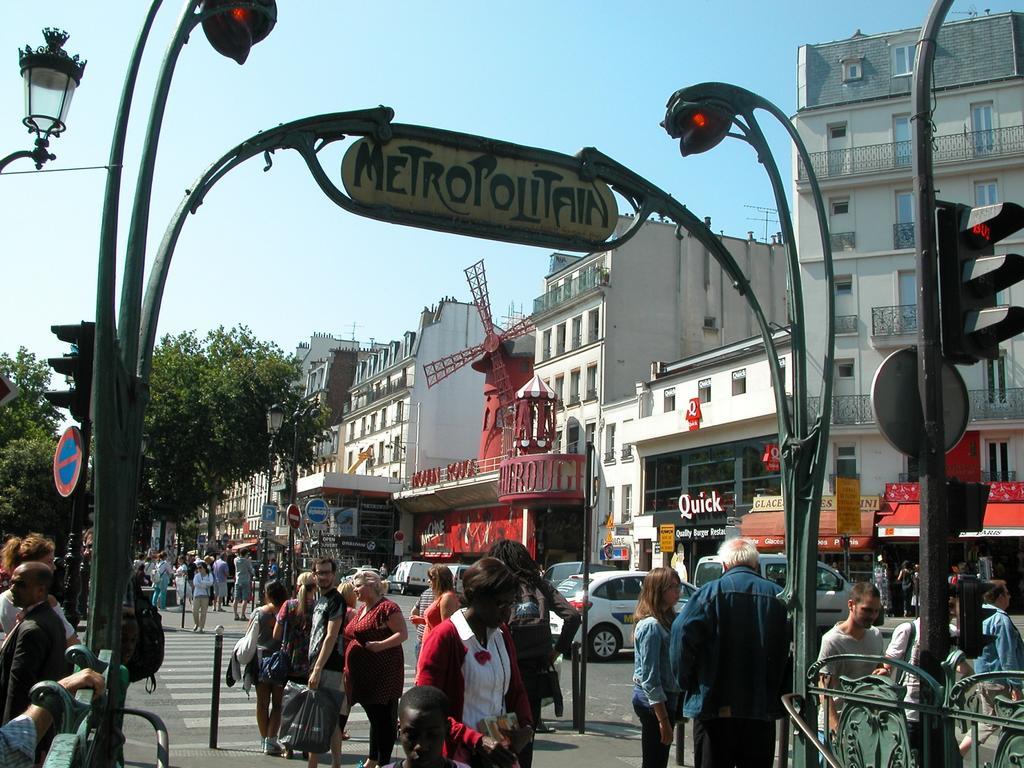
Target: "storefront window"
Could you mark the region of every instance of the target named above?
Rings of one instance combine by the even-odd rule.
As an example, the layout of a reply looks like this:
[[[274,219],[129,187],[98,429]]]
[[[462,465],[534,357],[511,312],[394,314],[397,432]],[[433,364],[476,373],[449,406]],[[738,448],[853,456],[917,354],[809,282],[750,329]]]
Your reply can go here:
[[[757,494],[777,495],[781,493],[780,473],[766,470],[762,461],[765,444],[777,439],[773,436],[758,438],[648,457],[645,461],[644,482],[644,512],[649,513],[674,509],[677,505],[680,494],[684,492],[696,496],[703,492],[709,495],[714,491],[731,505],[744,509],[751,504]]]

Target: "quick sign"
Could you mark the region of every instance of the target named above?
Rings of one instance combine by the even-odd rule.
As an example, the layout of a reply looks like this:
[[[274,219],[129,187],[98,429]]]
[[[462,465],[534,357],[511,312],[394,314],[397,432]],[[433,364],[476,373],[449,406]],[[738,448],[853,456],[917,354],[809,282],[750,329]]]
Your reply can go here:
[[[341,174],[345,190],[356,202],[375,207],[385,206],[449,220],[504,226],[522,231],[605,240],[612,234],[619,218],[616,201],[607,184],[597,180],[585,180],[565,167],[500,153],[501,142],[494,142],[492,150],[487,151],[420,139],[394,139],[385,145],[367,136],[351,144],[342,161]]]
[[[679,496],[678,505],[682,525],[690,527],[705,527],[715,525],[725,526],[726,520],[725,498],[716,490],[712,490],[710,495],[703,491],[698,494],[683,494]]]
[[[700,429],[701,416],[700,397],[695,397],[690,399],[687,410],[686,415],[690,431],[694,431]]]

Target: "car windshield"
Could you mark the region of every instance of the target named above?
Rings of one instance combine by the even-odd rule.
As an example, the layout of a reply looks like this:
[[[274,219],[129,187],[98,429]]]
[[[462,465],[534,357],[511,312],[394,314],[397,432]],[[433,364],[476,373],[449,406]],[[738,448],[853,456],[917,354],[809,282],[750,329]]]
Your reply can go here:
[[[562,581],[556,589],[564,596],[568,597],[574,595],[578,592],[583,589],[583,579],[581,575],[574,575]]]

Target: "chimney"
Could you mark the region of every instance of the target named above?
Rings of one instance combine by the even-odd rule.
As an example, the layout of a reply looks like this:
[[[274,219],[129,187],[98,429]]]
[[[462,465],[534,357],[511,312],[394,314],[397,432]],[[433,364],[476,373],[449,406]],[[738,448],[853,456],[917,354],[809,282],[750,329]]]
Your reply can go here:
[[[753,241],[754,239],[754,232],[752,231],[748,231],[748,241]]]
[[[704,223],[709,229],[711,226],[711,222],[712,220],[710,216],[705,216],[704,219]]]

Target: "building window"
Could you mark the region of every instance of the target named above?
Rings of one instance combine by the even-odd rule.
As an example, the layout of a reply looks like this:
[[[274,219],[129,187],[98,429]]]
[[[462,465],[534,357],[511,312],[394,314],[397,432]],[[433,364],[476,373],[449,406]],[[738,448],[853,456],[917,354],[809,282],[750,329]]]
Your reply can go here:
[[[582,315],[572,319],[572,333],[571,348],[576,349],[582,345]]]
[[[893,127],[894,161],[898,167],[910,166],[912,162],[912,142],[910,122],[910,116],[905,114],[893,116]]]
[[[347,461],[346,468],[352,466],[354,457],[353,454],[353,450],[352,452],[351,450],[347,452]]]
[[[553,388],[556,394],[559,401],[563,401],[564,389],[564,375],[559,375],[555,377],[554,384]]]
[[[732,395],[734,396],[741,395],[746,393],[746,373],[745,368],[732,372]]]
[[[1001,350],[998,359],[985,361],[985,376],[987,387],[987,398],[989,404],[1002,405],[1007,403],[1007,384],[1005,351]]]
[[[632,518],[632,484],[624,484],[622,487],[622,517],[621,521],[624,523],[629,522]]]
[[[403,402],[396,402],[396,422],[403,422]]]
[[[578,369],[570,372],[569,404],[572,405],[580,402],[580,372]]]
[[[378,444],[376,456],[377,456],[380,463],[384,463],[384,454],[385,444],[382,439]]]
[[[350,440],[354,439],[355,426],[355,422],[350,422],[348,425],[348,439]]]
[[[852,276],[846,275],[841,276],[836,276],[834,280],[835,294],[837,297],[842,296],[852,296],[853,290],[852,285],[853,283]]]
[[[590,420],[585,426],[585,444],[594,444],[595,440],[596,428],[596,423]]]
[[[669,388],[663,391],[663,413],[669,413],[675,410],[676,405],[675,390],[674,388]]]
[[[698,381],[698,391],[700,403],[705,404],[711,402],[711,379],[709,378]]]
[[[833,216],[845,215],[849,213],[849,198],[838,198],[830,200],[831,212]]]
[[[593,365],[589,365],[586,370],[586,395],[585,399],[590,400],[597,399],[598,394],[597,389],[597,364]]]
[[[362,416],[360,423],[360,436],[366,435],[366,418]]]
[[[837,445],[835,456],[835,475],[841,477],[858,477],[857,471],[856,448],[854,445]]]
[[[912,43],[910,44],[898,45],[892,46],[892,74],[894,77],[911,75],[913,70],[916,44]]]
[[[613,522],[615,518],[615,491],[614,487],[607,487],[607,520]]]
[[[556,345],[555,354],[558,355],[563,354],[566,350],[566,325],[564,323],[557,325],[556,332]]]
[[[562,440],[562,435],[563,433],[561,429],[557,429],[555,433],[554,439],[553,441],[552,452],[557,454],[561,452]]]
[[[1015,479],[1009,467],[1009,457],[1008,442],[1004,440],[996,440],[994,441],[986,441],[987,449],[987,468],[988,478],[982,478],[992,482],[1007,482]]]
[[[600,331],[599,324],[600,309],[598,308],[589,311],[588,316],[588,333],[587,342],[592,343],[598,340]]]
[[[831,139],[841,139],[846,137],[847,133],[847,127],[845,123],[839,124],[829,126],[829,135]]]
[[[548,360],[551,356],[551,329],[548,329],[543,332],[542,339],[542,360]]]
[[[371,414],[370,419],[370,433],[377,431],[377,414]]]
[[[843,68],[843,81],[848,82],[861,80],[863,71],[861,58],[854,58],[852,59],[847,59],[842,62]]]
[[[615,446],[616,426],[613,422],[612,424],[607,424],[605,430],[605,461],[615,461]]]
[[[992,102],[971,104],[971,121],[973,132],[973,147],[976,155],[986,155],[992,153],[994,149],[993,114],[993,107]]]
[[[380,413],[380,425],[383,430],[387,425],[387,408],[383,408]]]
[[[566,433],[567,441],[566,452],[570,454],[581,453],[580,438],[580,432],[578,423],[574,418],[567,428]]]
[[[854,360],[838,360],[836,363],[836,376],[840,379],[845,379],[852,380],[854,377]]]
[[[993,205],[999,202],[997,181],[993,180],[975,182],[974,189],[975,205],[980,206]]]

